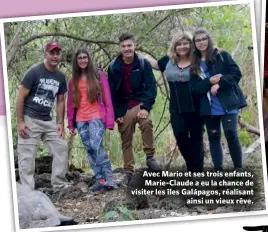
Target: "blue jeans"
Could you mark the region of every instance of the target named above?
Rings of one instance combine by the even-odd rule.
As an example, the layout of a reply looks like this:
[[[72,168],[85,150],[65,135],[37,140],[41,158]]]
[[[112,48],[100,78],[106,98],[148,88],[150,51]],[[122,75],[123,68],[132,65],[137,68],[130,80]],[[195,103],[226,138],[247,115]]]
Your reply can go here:
[[[227,141],[230,154],[233,162],[234,168],[242,168],[242,151],[238,136],[237,126],[238,124],[238,114],[227,114],[223,115],[215,116],[210,116],[206,117],[206,126],[208,134],[209,140],[210,150],[215,170],[223,170],[223,153],[221,143],[221,122],[223,127],[224,133]]]
[[[112,179],[112,168],[110,160],[105,150],[104,149],[103,143],[103,139],[105,131],[106,128],[101,119],[93,119],[95,120],[91,120],[84,122],[77,122],[77,129],[83,143],[87,151],[88,155],[88,159],[92,169],[95,175],[97,180],[99,180],[103,178],[107,181],[113,180]]]

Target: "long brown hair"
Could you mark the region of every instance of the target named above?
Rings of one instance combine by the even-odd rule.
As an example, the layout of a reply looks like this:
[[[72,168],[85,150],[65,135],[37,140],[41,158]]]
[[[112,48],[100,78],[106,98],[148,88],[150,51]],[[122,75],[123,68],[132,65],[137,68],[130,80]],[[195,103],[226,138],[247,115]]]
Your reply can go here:
[[[190,46],[189,59],[191,59],[192,51],[193,50],[192,43],[192,39],[190,34],[186,32],[182,33],[178,32],[180,33],[176,33],[173,37],[169,48],[168,55],[171,60],[174,63],[172,64],[176,64],[178,63],[180,58],[178,54],[177,53],[176,48],[179,41],[185,40],[189,42]]]
[[[102,91],[100,82],[97,77],[97,72],[96,68],[95,68],[91,57],[88,50],[84,48],[80,48],[78,49],[77,49],[73,56],[72,67],[72,103],[73,107],[78,108],[79,104],[80,95],[80,91],[78,87],[78,82],[81,77],[82,73],[82,69],[78,66],[77,59],[78,55],[82,53],[86,54],[88,58],[88,64],[86,68],[86,75],[87,89],[87,93],[88,101],[92,103],[94,103],[98,98],[98,94],[100,94],[101,98],[104,99],[103,96],[103,91]]]
[[[195,40],[196,36],[200,34],[204,34],[207,36],[208,40],[208,45],[205,56],[206,62],[207,63],[216,61],[215,60],[215,56],[213,55],[214,49],[214,45],[212,37],[207,30],[203,28],[198,28],[200,29],[195,30],[193,34],[193,43],[194,49],[192,57],[191,68],[191,70],[190,68],[192,74],[199,74],[201,71],[200,66],[202,54],[201,53],[196,47]]]

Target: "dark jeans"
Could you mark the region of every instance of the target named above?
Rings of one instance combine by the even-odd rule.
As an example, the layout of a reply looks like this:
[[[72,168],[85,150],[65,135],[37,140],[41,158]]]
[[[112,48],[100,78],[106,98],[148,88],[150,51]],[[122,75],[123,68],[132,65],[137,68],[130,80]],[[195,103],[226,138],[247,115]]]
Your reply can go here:
[[[204,151],[203,141],[204,125],[204,121],[202,117],[195,113],[183,113],[179,114],[176,112],[171,112],[171,123],[174,135],[179,149],[186,163],[188,171],[199,172],[203,171]]]
[[[208,134],[211,154],[215,170],[223,170],[223,152],[221,144],[221,122],[224,132],[227,141],[230,154],[233,162],[234,168],[242,168],[242,151],[238,136],[237,126],[238,124],[238,114],[225,114],[227,115],[214,116],[210,116],[206,117],[206,126]]]
[[[266,140],[265,144],[266,154],[266,158],[267,172],[267,176],[268,174],[268,143]]]

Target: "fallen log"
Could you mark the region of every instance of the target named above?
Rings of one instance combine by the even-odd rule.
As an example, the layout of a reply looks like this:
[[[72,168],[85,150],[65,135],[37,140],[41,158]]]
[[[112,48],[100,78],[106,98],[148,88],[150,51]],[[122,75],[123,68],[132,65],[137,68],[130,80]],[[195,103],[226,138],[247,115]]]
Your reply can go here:
[[[261,142],[260,144],[260,138],[259,138],[247,148],[244,153],[247,154],[254,153],[252,152],[256,151],[256,149],[260,146]]]
[[[238,121],[239,124],[241,128],[247,129],[245,130],[256,135],[260,136],[260,130],[257,128],[248,124],[241,119],[241,116],[239,116]]]

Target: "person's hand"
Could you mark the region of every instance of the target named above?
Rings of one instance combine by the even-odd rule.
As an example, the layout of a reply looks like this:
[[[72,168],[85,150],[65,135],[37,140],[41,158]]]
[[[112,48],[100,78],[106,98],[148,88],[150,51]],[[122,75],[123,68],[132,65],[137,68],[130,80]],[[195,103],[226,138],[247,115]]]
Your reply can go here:
[[[211,94],[214,96],[216,96],[217,92],[219,88],[219,84],[216,84],[212,86],[211,89]]]
[[[123,117],[120,117],[116,119],[116,123],[119,124],[119,125],[124,123],[124,121]]]
[[[23,121],[19,123],[18,124],[18,132],[19,136],[20,136],[25,139],[28,137],[27,129],[28,131],[29,129],[27,125],[26,125],[24,121]]]
[[[70,129],[69,131],[72,136],[74,136],[78,133],[76,133],[76,129],[74,128]]]
[[[222,74],[217,74],[209,78],[211,84],[214,85],[219,83],[220,79],[222,76]]]
[[[148,117],[148,113],[149,114],[147,110],[143,109],[139,111],[137,115],[138,118],[145,119]]]
[[[65,133],[63,124],[58,124],[57,127],[57,131],[59,135],[60,138],[64,139],[65,137]]]

